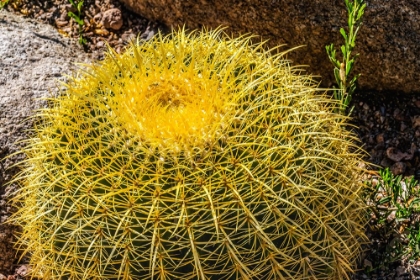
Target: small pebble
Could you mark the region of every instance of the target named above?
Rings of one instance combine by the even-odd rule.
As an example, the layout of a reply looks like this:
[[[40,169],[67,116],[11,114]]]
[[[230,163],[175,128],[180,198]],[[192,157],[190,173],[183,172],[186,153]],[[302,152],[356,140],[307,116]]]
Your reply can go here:
[[[101,22],[105,28],[109,29],[110,28],[114,30],[118,30],[122,27],[123,23],[122,14],[120,10],[116,8],[112,8],[114,9],[110,9],[104,12],[102,16]]]
[[[96,47],[99,48],[100,48],[104,47],[105,43],[103,41],[99,41],[96,43]]]
[[[400,131],[403,132],[407,127],[407,125],[403,122],[401,122]]]
[[[382,132],[380,135],[379,133],[376,137],[376,142],[379,144],[383,144],[384,142],[384,135]]]
[[[396,273],[398,277],[399,277],[407,273],[406,270],[407,269],[403,266],[398,266],[396,269]]]
[[[413,128],[416,128],[420,126],[420,115],[416,115],[415,117],[414,115],[412,122],[413,124]]]
[[[392,162],[388,159],[384,157],[380,162],[380,166],[386,168],[386,167],[390,167],[392,166]]]
[[[372,262],[367,259],[366,258],[363,262],[364,269],[365,268],[372,268]]]
[[[57,27],[62,27],[67,25],[68,23],[68,21],[56,20],[55,19],[55,23]]]
[[[100,26],[97,27],[100,27],[102,18],[102,13],[97,13],[93,18],[93,20],[96,21],[94,22]]]
[[[29,268],[27,265],[22,265],[17,269],[16,270],[16,274],[17,274],[22,277],[24,277],[28,274]]]
[[[399,108],[398,108],[394,110],[393,115],[394,118],[399,121],[403,121],[404,120],[404,116]]]
[[[383,123],[384,123],[385,119],[385,117],[383,116],[380,117],[380,122]]]
[[[396,210],[393,210],[387,217],[386,219],[388,223],[391,223],[394,219],[395,221],[396,215]]]
[[[103,36],[107,36],[109,35],[109,31],[105,29],[96,29],[94,30],[94,34],[95,34]]]
[[[406,168],[406,164],[402,162],[398,162],[393,165],[392,165],[390,169],[393,174],[396,175],[401,175],[405,173]]]
[[[385,107],[381,106],[380,109],[381,114],[384,115],[385,115],[386,110]]]

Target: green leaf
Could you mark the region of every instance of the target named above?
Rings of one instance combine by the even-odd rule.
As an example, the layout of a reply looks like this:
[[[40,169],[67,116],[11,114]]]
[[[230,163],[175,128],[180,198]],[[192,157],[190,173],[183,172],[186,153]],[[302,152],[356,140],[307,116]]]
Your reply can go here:
[[[351,82],[349,86],[349,88],[348,93],[350,97],[350,101],[351,101],[351,97],[353,93],[354,93],[356,88],[356,84],[353,82]]]
[[[351,115],[354,109],[354,106],[352,106],[349,110],[349,115]]]
[[[348,39],[347,35],[344,29],[345,28],[340,28],[340,32],[344,39],[347,41]]]
[[[345,0],[345,4],[347,9],[349,9],[349,0]]]
[[[81,2],[78,2],[77,7],[78,12],[81,13],[81,10],[83,6],[83,1],[79,1]]]
[[[335,57],[335,52],[333,44],[329,45],[327,45],[326,48],[327,53],[329,57]]]
[[[354,65],[354,60],[352,59],[348,61],[347,60],[346,67],[346,76],[350,76],[349,75]]]
[[[364,14],[364,10],[366,6],[366,4],[364,4],[358,11],[356,19],[356,21],[359,21],[363,15]]]
[[[394,179],[396,179],[396,183],[400,189],[401,186],[400,181],[401,183],[402,177],[403,176],[399,175]]]
[[[339,70],[340,69],[336,68],[334,70],[334,75],[337,82],[337,84],[339,84],[340,86],[341,81],[340,77]]]
[[[334,48],[333,50],[333,44],[329,45],[331,46],[326,46],[327,54],[330,60],[333,64],[335,67],[339,67],[340,63],[337,61],[336,56],[336,52]]]
[[[337,89],[335,89],[333,93],[335,100],[341,100],[341,90]]]
[[[355,19],[352,11],[349,15],[348,20],[348,26],[350,27],[354,25],[354,19]]]
[[[354,76],[350,82],[350,84],[355,84],[357,80],[360,76],[362,74],[358,74]]]
[[[72,12],[68,12],[68,16],[74,19],[80,26],[84,25],[84,21],[79,18],[80,17],[76,15]]]
[[[346,7],[349,13],[351,13],[351,12],[353,8],[353,3],[348,1],[349,0],[345,0]]]
[[[416,198],[410,203],[409,207],[412,207],[416,204],[420,204],[420,198]]]
[[[348,56],[347,55],[347,50],[345,46],[343,44],[341,47],[341,51],[344,57]]]
[[[0,0],[0,9],[4,8],[4,7],[8,4],[9,0]]]
[[[327,46],[327,48],[330,52],[334,52],[335,54],[335,51],[334,44],[330,44],[332,45]]]
[[[86,39],[81,35],[80,34],[79,40],[79,44],[84,45],[87,43]]]
[[[380,199],[377,204],[379,205],[387,203],[391,201],[391,197],[384,197]]]
[[[345,98],[343,102],[343,103],[345,106],[346,107],[349,105],[352,99],[351,95],[347,93]]]

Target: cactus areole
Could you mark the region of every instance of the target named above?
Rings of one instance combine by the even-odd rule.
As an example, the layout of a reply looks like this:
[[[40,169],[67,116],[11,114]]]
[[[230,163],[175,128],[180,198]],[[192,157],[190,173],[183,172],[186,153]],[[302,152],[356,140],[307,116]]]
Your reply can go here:
[[[20,207],[13,220],[23,228],[18,244],[30,257],[32,276],[48,279],[348,279],[360,253],[365,221],[360,194],[363,187],[359,180],[363,170],[359,168],[361,152],[355,144],[355,137],[346,130],[346,117],[333,113],[336,103],[318,89],[310,77],[290,65],[281,52],[266,49],[263,43],[253,44],[250,37],[229,38],[220,28],[213,31],[192,32],[176,31],[166,37],[159,35],[147,42],[135,43],[122,55],[110,51],[106,59],[72,78],[61,95],[51,99],[49,108],[38,112],[34,132],[24,151],[27,158],[22,164],[23,170],[16,179],[22,186],[14,201]]]

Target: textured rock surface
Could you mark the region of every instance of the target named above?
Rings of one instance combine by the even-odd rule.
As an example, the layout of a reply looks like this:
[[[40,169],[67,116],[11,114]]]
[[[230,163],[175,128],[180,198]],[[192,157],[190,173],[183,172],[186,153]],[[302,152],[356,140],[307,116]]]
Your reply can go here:
[[[10,215],[13,210],[8,203],[10,197],[16,189],[15,185],[5,185],[19,169],[9,167],[23,158],[19,155],[3,160],[6,156],[18,151],[22,146],[15,142],[24,139],[27,135],[25,131],[32,126],[31,121],[26,119],[31,116],[34,110],[42,107],[46,103],[37,99],[58,93],[58,80],[64,81],[63,73],[71,74],[71,70],[77,68],[73,63],[80,62],[87,62],[91,59],[82,51],[78,45],[61,36],[53,27],[16,16],[1,10],[0,15],[0,275],[13,273],[13,269],[18,268],[16,252],[13,248],[14,235],[17,228],[4,223]]]
[[[269,39],[271,46],[285,43],[290,47],[301,45],[307,46],[288,55],[295,63],[309,65],[309,72],[316,75],[321,75],[325,86],[330,86],[333,80],[332,67],[325,52],[325,45],[330,43],[341,44],[339,28],[347,25],[346,21],[347,17],[344,1],[332,0],[315,0],[311,1],[291,0],[263,0],[259,1],[245,0],[203,0],[191,1],[169,0],[120,0],[136,12],[150,19],[160,21],[169,26],[186,25],[187,28],[214,27],[221,25],[230,26],[228,32],[241,33],[249,32],[260,35],[265,39]],[[362,89],[411,92],[420,92],[420,0],[392,0],[388,1],[378,0],[368,0],[364,20],[364,24],[357,39],[357,50],[361,55],[356,67],[355,71],[363,74],[359,81]]]
[[[118,30],[122,27],[123,23],[122,14],[120,10],[118,9],[114,8],[104,12],[102,18],[101,22],[105,28],[109,29]]]

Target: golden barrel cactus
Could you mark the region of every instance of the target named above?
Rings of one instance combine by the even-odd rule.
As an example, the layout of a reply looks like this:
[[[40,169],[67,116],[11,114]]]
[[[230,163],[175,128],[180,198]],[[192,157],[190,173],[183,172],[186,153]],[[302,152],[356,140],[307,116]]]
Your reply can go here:
[[[363,187],[359,180],[364,171],[359,166],[361,153],[352,134],[346,130],[347,118],[334,113],[335,102],[317,89],[310,77],[290,65],[282,53],[266,50],[263,43],[251,44],[251,37],[230,38],[219,29],[211,32],[186,32],[180,29],[166,37],[159,35],[151,41],[133,45],[122,55],[111,52],[105,60],[74,77],[60,96],[50,100],[50,107],[37,113],[37,124],[24,152],[27,156],[22,172],[15,180],[21,182],[21,190],[15,199],[16,205],[22,205],[13,219],[23,228],[19,244],[31,257],[32,275],[50,279],[347,279],[361,251],[365,220],[360,194]]]

